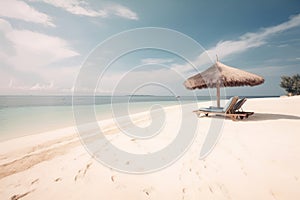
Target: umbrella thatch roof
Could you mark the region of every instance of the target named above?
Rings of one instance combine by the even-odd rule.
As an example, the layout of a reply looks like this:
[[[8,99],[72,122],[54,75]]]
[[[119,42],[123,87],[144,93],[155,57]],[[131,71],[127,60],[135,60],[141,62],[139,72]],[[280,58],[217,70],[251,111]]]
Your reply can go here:
[[[216,63],[206,70],[201,73],[200,73],[189,78],[184,82],[184,84],[187,89],[191,89],[214,88],[219,86],[220,87],[225,87],[248,86],[253,86],[258,85],[264,83],[264,78],[255,74],[238,69],[231,67],[228,66],[218,61]]]

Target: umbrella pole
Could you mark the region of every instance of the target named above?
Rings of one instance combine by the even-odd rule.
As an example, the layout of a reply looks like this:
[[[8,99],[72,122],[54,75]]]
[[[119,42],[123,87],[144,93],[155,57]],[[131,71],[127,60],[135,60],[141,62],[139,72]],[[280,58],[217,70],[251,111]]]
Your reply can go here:
[[[221,84],[217,83],[217,107],[220,107],[220,85]]]

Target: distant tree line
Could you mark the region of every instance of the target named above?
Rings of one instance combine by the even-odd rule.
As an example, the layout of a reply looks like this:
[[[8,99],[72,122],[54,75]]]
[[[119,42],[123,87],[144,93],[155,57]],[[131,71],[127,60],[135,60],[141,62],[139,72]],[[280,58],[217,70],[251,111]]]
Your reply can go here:
[[[281,81],[280,86],[285,89],[289,96],[290,95],[300,95],[300,75],[298,74],[291,76],[283,76],[281,77]]]

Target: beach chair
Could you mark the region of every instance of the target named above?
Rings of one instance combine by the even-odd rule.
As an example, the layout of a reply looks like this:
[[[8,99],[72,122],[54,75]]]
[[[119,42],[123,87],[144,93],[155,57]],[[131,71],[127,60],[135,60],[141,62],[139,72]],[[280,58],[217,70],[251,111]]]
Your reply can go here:
[[[243,99],[239,99],[235,105],[234,104],[233,111],[235,112],[239,111],[241,109],[243,112],[242,108],[243,104],[248,100],[245,98],[241,98]]]
[[[251,115],[255,114],[253,113],[255,112],[247,112],[243,111],[242,106],[247,100],[246,98],[243,98],[241,99],[234,105],[233,110],[233,117],[237,118],[235,119],[240,118],[242,121],[242,119],[247,118]]]
[[[233,107],[236,103],[238,101],[238,97],[236,96],[230,98],[227,103],[224,107],[225,108],[219,107],[221,108],[217,107],[201,108],[197,110],[193,111],[193,112],[197,114],[198,117],[200,117],[202,113],[203,114],[206,116],[210,115],[208,114],[221,115],[227,115],[233,112]]]
[[[239,99],[233,107],[233,111],[239,111],[239,108],[240,110],[242,106],[246,101],[248,99],[244,98],[241,98],[243,99]],[[225,108],[221,107],[210,106],[209,109],[223,109]],[[231,101],[231,99],[228,100]]]
[[[201,108],[198,110],[194,111],[197,115],[199,118],[203,113],[206,117],[207,116],[210,114],[216,115],[227,116],[231,118],[233,120],[237,120],[239,117],[240,119],[247,118],[251,115],[255,113],[251,112],[247,112],[241,111],[240,110],[242,106],[246,101],[247,100],[246,98],[240,99],[238,102],[238,97],[236,96],[231,98],[230,98],[227,103],[224,107],[212,107],[212,106],[208,108]]]

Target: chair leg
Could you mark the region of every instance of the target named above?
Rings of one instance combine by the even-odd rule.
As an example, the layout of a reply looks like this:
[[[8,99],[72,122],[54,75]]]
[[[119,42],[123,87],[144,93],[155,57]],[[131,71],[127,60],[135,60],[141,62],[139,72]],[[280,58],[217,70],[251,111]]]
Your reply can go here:
[[[237,121],[237,116],[233,115],[230,116],[230,117],[232,121]]]

